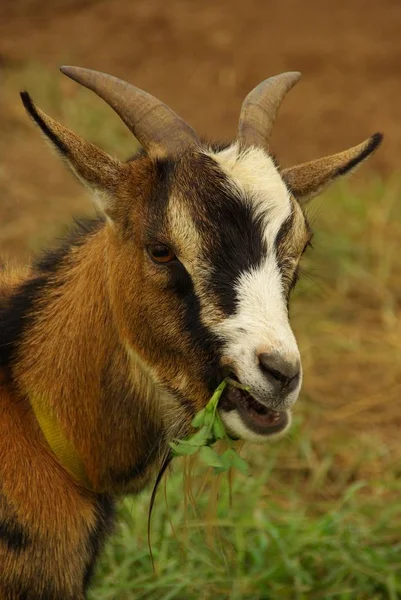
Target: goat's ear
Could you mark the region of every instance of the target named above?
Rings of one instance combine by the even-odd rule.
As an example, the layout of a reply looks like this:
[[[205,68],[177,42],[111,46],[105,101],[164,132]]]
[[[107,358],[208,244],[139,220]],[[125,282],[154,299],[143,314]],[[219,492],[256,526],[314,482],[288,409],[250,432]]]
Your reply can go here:
[[[281,174],[289,189],[300,203],[304,204],[313,197],[321,192],[338,177],[349,173],[352,171],[374,152],[380,144],[383,137],[381,133],[376,133],[359,145],[340,153],[305,163],[283,170]]]
[[[94,193],[100,208],[107,212],[107,209],[112,207],[112,203],[115,192],[124,175],[125,165],[66,128],[47,115],[34,104],[27,92],[21,92],[21,98],[26,110],[29,115],[39,127],[47,139],[66,163],[74,174]]]

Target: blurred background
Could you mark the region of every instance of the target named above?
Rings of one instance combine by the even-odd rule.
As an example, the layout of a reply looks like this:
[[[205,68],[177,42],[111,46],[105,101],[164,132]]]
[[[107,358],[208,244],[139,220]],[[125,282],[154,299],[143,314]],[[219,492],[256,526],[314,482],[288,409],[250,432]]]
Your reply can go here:
[[[26,88],[42,108],[69,127],[119,157],[128,157],[135,149],[135,141],[103,101],[59,74],[58,65],[69,64],[94,68],[122,77],[162,99],[203,135],[217,140],[234,137],[241,103],[248,92],[264,78],[286,70],[300,70],[304,77],[284,102],[273,135],[273,149],[284,166],[345,149],[358,143],[376,131],[383,131],[386,139],[378,152],[348,184],[340,183],[308,209],[316,238],[303,263],[304,275],[293,300],[292,317],[303,355],[305,381],[302,396],[294,412],[294,427],[285,440],[271,446],[244,446],[243,453],[252,464],[251,477],[234,477],[231,496],[226,479],[218,480],[199,465],[177,465],[167,479],[165,497],[159,492],[153,519],[152,541],[157,573],[153,572],[147,547],[146,517],[150,494],[122,503],[120,524],[102,560],[92,598],[101,599],[319,599],[401,599],[401,443],[401,173],[401,3],[397,0],[305,0],[217,0],[112,0],[3,0],[0,9],[0,251],[2,258],[23,261],[61,232],[73,216],[91,213],[91,200],[52,154],[25,115],[17,93]],[[188,492],[188,471],[192,471],[192,494]]]

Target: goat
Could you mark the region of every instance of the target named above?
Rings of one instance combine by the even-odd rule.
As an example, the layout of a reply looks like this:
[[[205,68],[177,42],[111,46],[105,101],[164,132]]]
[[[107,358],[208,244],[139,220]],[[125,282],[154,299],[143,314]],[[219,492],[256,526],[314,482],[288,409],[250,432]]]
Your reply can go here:
[[[94,193],[100,216],[78,227],[66,244],[44,254],[25,270],[7,269],[0,276],[0,600],[84,600],[100,550],[114,522],[114,500],[125,494],[138,494],[170,458],[168,441],[190,434],[193,415],[205,406],[213,390],[227,371],[252,390],[252,396],[233,388],[224,395],[218,408],[226,429],[233,437],[261,443],[283,432],[290,425],[290,411],[299,394],[302,378],[300,354],[288,320],[288,302],[298,277],[298,264],[313,235],[304,212],[305,203],[339,176],[351,171],[377,148],[383,138],[379,133],[348,151],[282,170],[270,154],[269,140],[279,104],[301,75],[291,71],[266,80],[248,94],[241,108],[237,141],[227,144],[208,144],[164,103],[124,81],[96,71],[64,66],[61,72],[95,92],[113,108],[144,147],[129,162],[120,162],[50,118],[24,92],[20,95],[27,112],[71,170]]]

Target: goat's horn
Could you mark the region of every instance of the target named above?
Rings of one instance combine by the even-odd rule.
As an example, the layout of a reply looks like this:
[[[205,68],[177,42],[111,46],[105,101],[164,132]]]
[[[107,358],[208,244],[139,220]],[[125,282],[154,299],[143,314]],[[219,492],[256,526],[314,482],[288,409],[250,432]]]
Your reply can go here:
[[[238,138],[242,147],[248,147],[253,145],[259,147],[267,147],[281,102],[286,94],[297,82],[302,74],[298,72],[287,72],[267,79],[262,82],[249,93],[243,102],[240,115]]]
[[[147,151],[152,155],[160,156],[177,154],[200,142],[194,130],[166,105],[151,95],[124,81],[107,74],[84,68],[68,66],[60,67],[61,72],[77,82],[93,91],[115,110],[115,111]]]

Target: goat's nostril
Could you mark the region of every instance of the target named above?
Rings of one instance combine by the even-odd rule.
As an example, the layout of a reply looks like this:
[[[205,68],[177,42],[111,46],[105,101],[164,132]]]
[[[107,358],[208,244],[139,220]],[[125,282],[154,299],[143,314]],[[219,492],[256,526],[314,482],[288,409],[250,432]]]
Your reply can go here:
[[[300,377],[300,364],[298,360],[291,362],[276,354],[263,353],[258,355],[259,363],[260,367],[264,373],[274,384],[291,391],[297,387]]]

